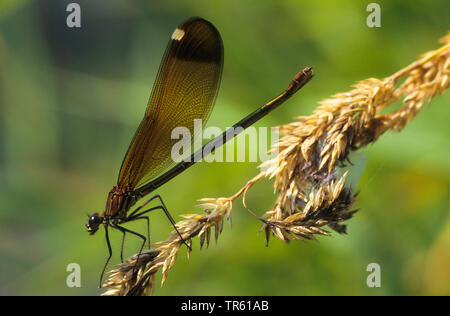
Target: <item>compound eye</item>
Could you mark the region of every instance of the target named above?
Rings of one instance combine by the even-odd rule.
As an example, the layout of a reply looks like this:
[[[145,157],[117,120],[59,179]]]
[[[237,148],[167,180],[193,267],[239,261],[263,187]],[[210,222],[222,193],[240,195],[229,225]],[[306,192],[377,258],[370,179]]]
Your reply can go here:
[[[92,226],[97,226],[99,225],[101,221],[99,216],[97,215],[99,214],[96,214],[92,215],[89,219],[89,225]]]

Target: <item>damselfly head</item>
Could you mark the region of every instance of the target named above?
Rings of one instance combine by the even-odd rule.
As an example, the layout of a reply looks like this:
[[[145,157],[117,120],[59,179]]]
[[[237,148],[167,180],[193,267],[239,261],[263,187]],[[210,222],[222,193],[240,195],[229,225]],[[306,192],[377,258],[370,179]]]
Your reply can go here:
[[[95,234],[98,229],[100,224],[103,222],[103,218],[97,213],[92,214],[94,215],[89,216],[88,223],[84,226],[86,226],[87,230],[90,234],[91,235]]]

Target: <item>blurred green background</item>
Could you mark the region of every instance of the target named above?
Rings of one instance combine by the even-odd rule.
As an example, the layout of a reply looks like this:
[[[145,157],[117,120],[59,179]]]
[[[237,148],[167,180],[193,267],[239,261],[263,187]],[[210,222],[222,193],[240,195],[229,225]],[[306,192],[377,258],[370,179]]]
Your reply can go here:
[[[450,30],[449,1],[377,1],[381,6],[381,28],[368,28],[366,22],[368,1],[244,1],[240,0],[138,1],[80,0],[82,25],[81,29],[70,29],[65,25],[67,1],[0,1],[0,295],[96,295],[102,292],[97,286],[100,273],[107,256],[103,230],[93,237],[85,233],[86,214],[102,210],[108,192],[115,183],[123,156],[143,114],[164,49],[174,28],[189,16],[201,16],[211,21],[221,33],[225,49],[225,62],[221,89],[208,126],[228,127],[285,89],[294,75],[303,67],[314,66],[315,78],[300,93],[260,122],[258,126],[274,126],[291,122],[297,116],[310,114],[320,101],[335,93],[349,90],[356,81],[371,77],[384,78],[412,62],[422,53],[439,47],[438,40]],[[198,240],[194,240],[194,250],[189,261],[182,249],[164,287],[155,289],[157,295],[450,295],[450,227],[449,208],[450,160],[449,143],[450,95],[447,91],[428,106],[399,134],[387,133],[376,143],[356,154],[355,182],[360,193],[355,206],[361,210],[348,224],[348,235],[319,238],[320,242],[293,242],[287,245],[274,238],[266,249],[263,235],[257,235],[260,224],[237,203],[233,207],[233,229],[226,225],[218,243],[199,251]],[[177,220],[180,214],[202,212],[195,206],[199,198],[230,196],[257,172],[258,163],[202,163],[191,168],[158,191]],[[274,201],[270,180],[255,186],[249,196],[249,206],[262,214]],[[165,240],[171,228],[163,214],[151,214],[152,241]],[[68,288],[66,266],[73,261],[81,266],[81,288]],[[373,261],[381,266],[381,288],[368,288],[366,266]],[[112,235],[114,251],[113,263],[118,263],[121,234],[115,231]],[[124,254],[130,255],[137,251],[139,240],[128,236]],[[145,222],[127,226],[145,232]]]

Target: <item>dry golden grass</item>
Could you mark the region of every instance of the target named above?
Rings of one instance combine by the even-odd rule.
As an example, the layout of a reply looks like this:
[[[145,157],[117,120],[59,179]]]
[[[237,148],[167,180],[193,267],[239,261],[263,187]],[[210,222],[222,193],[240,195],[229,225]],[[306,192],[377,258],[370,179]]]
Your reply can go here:
[[[346,228],[343,222],[351,218],[356,211],[351,208],[356,196],[345,182],[347,174],[339,175],[339,169],[346,163],[349,153],[376,141],[386,131],[400,131],[416,116],[426,101],[430,102],[435,96],[448,88],[450,72],[450,33],[442,39],[444,46],[421,56],[419,60],[383,80],[372,78],[358,82],[351,91],[337,94],[321,102],[319,107],[309,116],[298,117],[297,121],[280,127],[280,131],[283,136],[277,145],[279,154],[273,159],[262,164],[260,173],[234,195],[228,198],[202,199],[200,206],[206,214],[194,214],[184,215],[185,220],[178,222],[177,227],[184,239],[191,243],[192,238],[198,236],[200,240],[200,246],[209,242],[213,229],[216,241],[222,229],[224,218],[231,224],[231,213],[234,200],[241,196],[245,208],[263,222],[261,230],[265,232],[267,243],[272,235],[284,241],[295,239],[315,239],[315,235],[330,235],[325,226],[339,233],[345,233]],[[154,276],[158,270],[162,270],[162,285],[165,281],[169,270],[173,266],[179,249],[183,243],[174,231],[167,240],[155,244],[155,249],[143,251],[136,265],[137,255],[133,256],[110,272],[110,276],[104,285],[110,288],[102,295],[147,295],[155,286]],[[248,191],[254,184],[264,178],[274,179],[274,189],[277,194],[277,199],[274,205],[260,217],[246,207],[245,198]],[[383,109],[400,101],[402,107],[388,114],[380,114]]]

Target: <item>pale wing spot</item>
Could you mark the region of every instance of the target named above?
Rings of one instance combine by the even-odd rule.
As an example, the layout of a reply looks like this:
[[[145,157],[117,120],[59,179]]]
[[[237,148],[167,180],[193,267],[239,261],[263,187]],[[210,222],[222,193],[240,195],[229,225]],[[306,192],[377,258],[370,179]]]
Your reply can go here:
[[[178,28],[176,28],[171,37],[171,39],[179,41],[182,39],[185,34],[186,33],[182,30]]]

